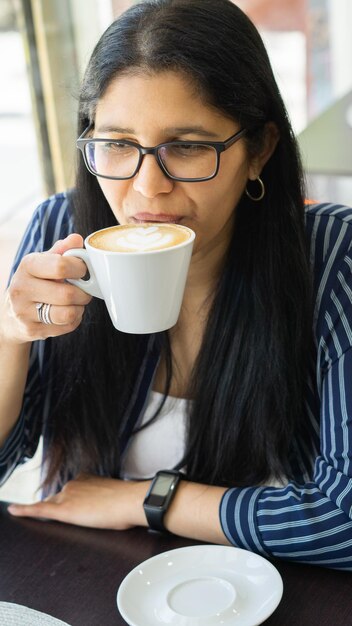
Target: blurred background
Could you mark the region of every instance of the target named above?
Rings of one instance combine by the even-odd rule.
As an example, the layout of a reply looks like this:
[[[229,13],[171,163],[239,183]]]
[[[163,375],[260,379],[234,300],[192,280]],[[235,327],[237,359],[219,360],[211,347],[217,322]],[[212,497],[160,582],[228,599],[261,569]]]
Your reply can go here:
[[[36,205],[50,194],[67,189],[74,182],[77,98],[81,77],[97,39],[113,19],[133,4],[134,0],[0,0],[0,160],[0,290],[5,289],[13,257],[24,230]],[[269,54],[275,74],[300,144],[308,182],[309,196],[318,200],[352,204],[352,0],[236,0],[236,4],[246,12],[261,32]],[[16,499],[30,501],[32,495],[16,490]],[[0,492],[3,498],[11,491],[10,499],[14,499],[9,482]]]

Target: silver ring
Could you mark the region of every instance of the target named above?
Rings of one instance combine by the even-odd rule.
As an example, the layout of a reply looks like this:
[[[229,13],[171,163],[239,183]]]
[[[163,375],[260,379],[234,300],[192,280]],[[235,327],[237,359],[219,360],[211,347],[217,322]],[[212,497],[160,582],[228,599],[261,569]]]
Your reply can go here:
[[[48,325],[53,324],[53,323],[50,316],[50,312],[51,304],[41,303],[37,303],[36,306],[37,314],[39,323],[43,323]]]

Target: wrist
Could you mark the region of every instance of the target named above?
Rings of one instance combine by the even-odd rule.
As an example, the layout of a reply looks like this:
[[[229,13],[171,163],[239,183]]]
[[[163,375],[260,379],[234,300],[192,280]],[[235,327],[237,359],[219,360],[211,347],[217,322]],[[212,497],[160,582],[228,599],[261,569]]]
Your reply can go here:
[[[165,531],[164,521],[164,517],[177,491],[180,481],[185,476],[180,471],[174,470],[160,470],[155,474],[145,498],[143,505],[146,518],[150,529],[161,532]]]
[[[30,339],[29,342],[27,339],[21,338],[13,334],[6,334],[4,328],[0,334],[0,345],[2,350],[14,352],[20,356],[26,356],[29,352],[33,343]]]
[[[145,514],[143,504],[147,493],[150,487],[152,480],[141,480],[133,482],[133,488],[132,490],[133,494],[131,508],[131,512],[132,524],[135,526],[141,526],[148,527],[148,523]]]
[[[212,486],[186,481],[181,481],[176,494],[164,518],[165,528],[175,534],[201,541],[222,544],[229,544],[223,532],[220,521],[219,508],[221,499],[227,488],[222,487]]]
[[[13,324],[11,324],[10,320],[3,317],[0,317],[0,345],[2,351],[13,352],[19,355],[26,355],[26,353],[30,351],[32,341],[20,336],[16,333],[16,329]]]
[[[9,296],[8,291],[6,291],[3,296],[0,303],[0,344],[3,349],[13,349],[17,347],[20,350],[28,349],[31,345],[32,341],[26,337],[21,335],[21,330],[17,321]]]

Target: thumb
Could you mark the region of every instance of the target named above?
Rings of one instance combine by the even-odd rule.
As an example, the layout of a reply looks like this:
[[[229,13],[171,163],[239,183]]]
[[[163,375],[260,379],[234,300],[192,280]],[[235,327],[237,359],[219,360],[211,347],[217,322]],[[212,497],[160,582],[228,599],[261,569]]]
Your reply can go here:
[[[56,241],[52,248],[48,251],[49,253],[62,254],[67,250],[73,248],[83,248],[83,237],[75,232],[64,239]]]

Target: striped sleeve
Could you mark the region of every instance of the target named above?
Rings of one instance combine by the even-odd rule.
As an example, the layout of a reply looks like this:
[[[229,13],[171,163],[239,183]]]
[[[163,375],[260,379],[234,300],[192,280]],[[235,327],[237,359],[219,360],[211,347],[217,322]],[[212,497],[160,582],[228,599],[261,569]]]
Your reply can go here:
[[[315,332],[317,348],[316,379],[317,394],[320,406],[320,448],[314,462],[314,470],[309,480],[292,482],[281,488],[233,488],[226,491],[220,505],[220,519],[224,533],[230,542],[237,546],[258,552],[264,555],[352,571],[352,210],[329,205],[322,205],[308,210],[307,228],[311,243],[311,260],[314,271],[316,299],[315,320]]]
[[[41,374],[44,364],[48,357],[48,349],[49,343],[44,341],[37,341],[32,344],[29,367],[21,412],[17,422],[9,436],[0,450],[0,484],[4,483],[18,464],[33,456],[39,442],[45,411],[47,406],[42,393],[42,385]],[[68,200],[66,194],[59,194],[50,198],[39,206],[35,212],[27,228],[15,258],[10,276],[10,280],[24,256],[33,252],[42,252],[49,249],[57,239],[67,236],[72,230],[72,222],[68,208]]]

